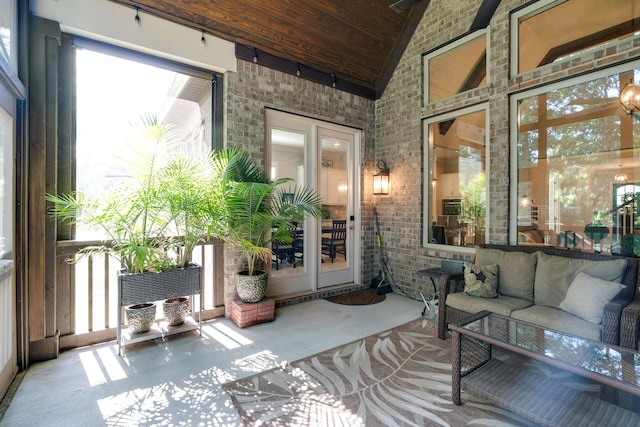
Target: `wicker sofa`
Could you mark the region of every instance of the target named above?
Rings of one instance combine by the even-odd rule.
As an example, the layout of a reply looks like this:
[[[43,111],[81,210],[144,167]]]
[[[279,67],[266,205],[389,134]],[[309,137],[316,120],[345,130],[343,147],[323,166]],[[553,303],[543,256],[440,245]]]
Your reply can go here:
[[[438,322],[438,337],[446,339],[448,324],[480,311],[486,310],[575,335],[598,340],[612,344],[620,344],[621,316],[623,308],[630,304],[636,294],[638,277],[638,259],[568,250],[544,246],[517,246],[483,245],[476,248],[475,263],[479,265],[498,264],[498,298],[481,298],[464,294],[464,284],[463,273],[449,273],[441,277],[438,283],[440,302]],[[616,295],[608,302],[601,302],[604,306],[601,323],[587,319],[579,309],[578,313],[566,307],[568,290],[573,282],[578,282],[571,291],[574,297],[577,289],[582,290],[578,298],[584,298],[583,282],[598,282],[597,286],[615,286],[614,290],[607,287],[606,292],[612,293],[615,289]],[[579,299],[579,305],[588,306],[593,302]],[[640,320],[640,299],[638,299],[638,311]],[[618,292],[620,287],[617,282],[625,286]],[[565,309],[559,308],[562,302]]]
[[[623,347],[639,350],[640,346],[640,294],[637,293],[635,299],[623,309],[621,319],[620,344]],[[640,412],[640,397],[619,391],[617,394],[617,400],[619,405],[625,408],[634,410],[636,412]],[[628,362],[633,363],[633,361]]]

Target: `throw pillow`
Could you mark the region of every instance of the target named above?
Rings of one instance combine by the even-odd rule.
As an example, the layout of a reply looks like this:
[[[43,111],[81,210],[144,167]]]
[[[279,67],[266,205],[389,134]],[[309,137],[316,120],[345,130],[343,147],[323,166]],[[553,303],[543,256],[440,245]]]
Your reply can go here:
[[[498,276],[498,264],[493,264],[481,266],[476,264],[466,263],[464,265],[464,279],[465,281],[464,294],[471,296],[486,298],[493,298],[497,297]]]
[[[565,311],[581,318],[595,324],[601,324],[604,312],[605,305],[619,293],[625,286],[619,283],[605,280],[594,277],[583,272],[579,272],[568,289],[565,299],[560,303],[559,308]]]
[[[478,265],[486,265],[495,264],[499,265],[498,274],[499,291],[500,295],[508,296],[523,299],[533,303],[534,300],[534,281],[536,274],[536,266],[538,259],[536,253],[528,253],[516,250],[512,251],[477,246],[474,263]]]
[[[559,308],[560,304],[566,296],[568,289],[579,272],[583,272],[593,277],[618,283],[622,282],[623,276],[628,263],[626,259],[604,260],[606,261],[575,258],[551,255],[538,251],[538,260],[535,275],[534,289],[535,293],[535,305]]]

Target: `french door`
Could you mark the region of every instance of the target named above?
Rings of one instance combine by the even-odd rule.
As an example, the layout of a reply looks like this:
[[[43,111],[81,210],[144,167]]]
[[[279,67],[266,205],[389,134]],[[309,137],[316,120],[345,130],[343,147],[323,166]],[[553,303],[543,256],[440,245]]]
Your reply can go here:
[[[266,137],[265,164],[269,165],[272,178],[293,177],[293,182],[286,184],[291,188],[303,186],[315,189],[323,199],[323,219],[306,219],[295,228],[292,245],[277,245],[272,248],[274,253],[268,295],[273,296],[299,292],[314,291],[324,287],[359,281],[359,251],[353,243],[359,240],[357,219],[354,213],[354,200],[358,200],[357,187],[357,160],[360,135],[359,130],[272,110],[266,109]]]

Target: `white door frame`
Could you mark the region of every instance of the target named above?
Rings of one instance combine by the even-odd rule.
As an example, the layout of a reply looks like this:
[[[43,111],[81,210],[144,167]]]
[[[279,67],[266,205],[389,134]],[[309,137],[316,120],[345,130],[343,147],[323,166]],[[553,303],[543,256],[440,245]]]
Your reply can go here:
[[[361,181],[360,176],[361,140],[362,130],[271,109],[265,108],[265,169],[271,166],[271,129],[277,129],[305,133],[305,185],[317,189],[321,170],[319,158],[321,152],[319,137],[321,130],[339,132],[353,137],[347,174],[348,187],[350,191],[347,203],[347,226],[350,227],[348,249],[351,254],[349,258],[349,271],[320,273],[320,220],[305,220],[305,260],[313,258],[314,262],[306,262],[304,268],[297,271],[295,275],[289,278],[271,278],[267,295],[274,296],[298,292],[314,292],[320,288],[345,283],[361,283],[361,222],[359,205]],[[348,221],[351,216],[354,221]]]

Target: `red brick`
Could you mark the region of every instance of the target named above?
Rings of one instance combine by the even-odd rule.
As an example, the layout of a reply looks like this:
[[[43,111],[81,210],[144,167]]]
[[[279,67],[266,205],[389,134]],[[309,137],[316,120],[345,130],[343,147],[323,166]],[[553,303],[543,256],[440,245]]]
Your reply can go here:
[[[246,303],[238,299],[232,301],[232,320],[238,327],[242,328],[257,324],[274,320],[275,306],[274,301],[269,299],[265,299],[257,303]]]

